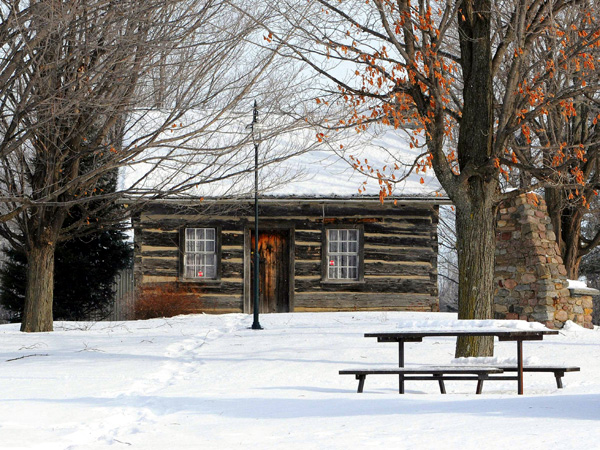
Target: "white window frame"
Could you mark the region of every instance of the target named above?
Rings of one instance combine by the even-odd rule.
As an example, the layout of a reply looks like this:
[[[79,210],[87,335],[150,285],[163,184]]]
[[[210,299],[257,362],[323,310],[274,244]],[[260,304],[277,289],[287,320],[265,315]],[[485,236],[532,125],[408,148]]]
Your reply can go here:
[[[218,249],[218,229],[214,227],[188,227],[183,230],[184,245],[183,246],[183,278],[191,280],[213,280],[218,279],[219,272]]]
[[[361,230],[358,228],[326,228],[326,235],[326,279],[330,281],[341,282],[356,282],[361,280]]]

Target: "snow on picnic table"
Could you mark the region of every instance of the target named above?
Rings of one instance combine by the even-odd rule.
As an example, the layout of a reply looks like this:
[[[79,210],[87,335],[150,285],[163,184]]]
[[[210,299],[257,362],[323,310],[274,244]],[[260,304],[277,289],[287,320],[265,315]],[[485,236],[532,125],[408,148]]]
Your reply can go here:
[[[600,330],[586,330],[571,324],[559,335],[548,336],[542,341],[525,342],[524,355],[549,363],[579,365],[582,371],[566,374],[562,391],[557,389],[552,374],[525,374],[525,396],[517,396],[515,381],[487,381],[482,395],[475,395],[475,381],[446,382],[447,395],[439,394],[437,382],[407,382],[407,395],[397,395],[397,379],[392,376],[367,377],[364,394],[356,394],[357,381],[351,376],[339,376],[339,369],[397,363],[397,345],[363,338],[365,332],[391,331],[420,322],[428,326],[450,326],[456,315],[439,313],[360,312],[354,313],[300,313],[261,315],[262,331],[249,330],[252,317],[240,314],[183,316],[145,321],[84,323],[57,322],[53,333],[23,334],[16,325],[0,325],[0,449],[220,449],[325,449],[382,448],[417,449],[596,448],[600,440]],[[406,345],[407,364],[447,364],[453,361],[455,338],[437,337]],[[515,342],[496,342],[497,361],[514,358]]]

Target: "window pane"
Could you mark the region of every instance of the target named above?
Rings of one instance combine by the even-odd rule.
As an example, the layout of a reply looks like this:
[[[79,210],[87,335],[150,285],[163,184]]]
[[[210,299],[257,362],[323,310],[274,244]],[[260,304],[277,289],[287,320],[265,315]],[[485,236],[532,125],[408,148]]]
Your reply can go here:
[[[216,278],[216,228],[189,228],[185,230],[185,235],[184,276],[187,278]]]
[[[205,276],[209,278],[215,278],[216,276],[216,267],[212,266],[208,266],[206,269],[206,274]]]
[[[195,249],[195,230],[193,229],[186,229],[185,231],[185,235],[186,249],[185,247],[186,252],[194,251]]]
[[[205,257],[205,264],[208,268],[208,266],[213,267],[215,266],[215,255],[213,254],[206,254]]]
[[[205,251],[210,252],[215,252],[215,241],[213,240],[209,240],[211,241],[205,241]]]
[[[359,245],[358,247],[359,230],[355,229],[328,229],[328,252],[327,256],[328,272],[328,278],[333,279],[347,279],[358,280]]]
[[[186,256],[186,277],[194,277],[194,255],[188,255],[190,256]]]

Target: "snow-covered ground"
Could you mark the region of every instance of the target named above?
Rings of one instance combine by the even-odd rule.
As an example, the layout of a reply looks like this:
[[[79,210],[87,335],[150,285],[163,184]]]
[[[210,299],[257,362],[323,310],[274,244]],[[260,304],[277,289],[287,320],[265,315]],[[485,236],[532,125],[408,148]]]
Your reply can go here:
[[[440,395],[436,382],[407,382],[407,395],[398,395],[396,377],[383,376],[367,378],[364,394],[357,394],[354,377],[338,375],[338,369],[397,363],[397,346],[363,338],[363,332],[395,330],[403,323],[413,326],[422,320],[437,325],[456,318],[453,314],[363,312],[359,313],[276,314],[260,316],[264,331],[248,330],[252,317],[239,314],[216,316],[203,315],[144,321],[109,323],[56,323],[54,333],[22,334],[16,325],[0,325],[0,449],[9,449],[231,449],[357,449],[361,448],[428,449],[563,449],[600,448],[600,330],[587,330],[571,325],[559,335],[524,344],[526,357],[534,360],[581,366],[581,372],[565,374],[563,390],[557,390],[552,374],[525,374],[525,396],[517,396],[515,381],[486,382],[483,395],[475,395],[475,381],[447,382],[448,395]],[[453,356],[454,338],[427,338],[423,343],[406,344],[407,363],[451,363]],[[496,359],[515,358],[515,343],[496,343]]]

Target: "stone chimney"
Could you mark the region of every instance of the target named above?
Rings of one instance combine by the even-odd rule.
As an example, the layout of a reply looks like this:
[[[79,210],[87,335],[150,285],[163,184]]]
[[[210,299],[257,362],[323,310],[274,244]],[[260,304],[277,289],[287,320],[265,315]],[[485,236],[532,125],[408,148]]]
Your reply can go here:
[[[550,328],[562,328],[568,319],[576,323],[587,328],[592,328],[592,290],[569,289],[565,268],[558,247],[544,200],[533,192],[515,198],[501,207],[498,215],[494,303],[494,317],[500,319],[517,319],[541,322]]]

